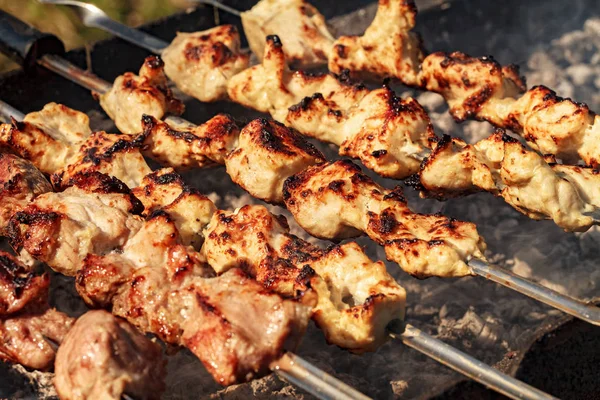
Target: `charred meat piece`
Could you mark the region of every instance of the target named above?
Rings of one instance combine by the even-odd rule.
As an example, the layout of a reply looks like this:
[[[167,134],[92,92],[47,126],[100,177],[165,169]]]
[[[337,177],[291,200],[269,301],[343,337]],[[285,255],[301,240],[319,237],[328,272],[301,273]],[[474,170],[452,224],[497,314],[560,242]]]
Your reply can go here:
[[[388,337],[385,329],[391,320],[404,318],[405,291],[387,272],[383,263],[370,260],[356,243],[348,243],[323,250],[289,234],[286,219],[275,217],[263,206],[245,206],[233,212],[217,211],[205,232],[206,237],[202,250],[211,266],[218,272],[237,267],[241,267],[266,287],[288,297],[302,296],[304,302],[315,302],[309,298],[314,293],[305,291],[311,287],[317,296],[313,311],[313,317],[318,325],[324,332],[328,342],[355,352],[373,351],[386,341]]]
[[[140,70],[139,75],[129,72],[120,76],[115,80],[111,89],[106,93],[99,96],[100,104],[122,133],[127,134],[137,134],[142,132],[143,128],[141,121],[143,115],[150,115],[160,120],[167,114],[181,115],[184,109],[183,103],[175,98],[167,85],[167,80],[163,70],[165,65],[158,56],[149,56],[145,61]]]
[[[12,215],[19,211],[26,206],[36,197],[44,193],[51,192],[53,188],[41,172],[30,162],[13,155],[4,153],[0,153],[0,197],[2,200],[0,208],[0,232],[2,235],[6,234],[5,229]]]
[[[572,231],[585,231],[594,223],[591,213],[597,212],[600,202],[600,196],[597,189],[600,184],[600,177],[591,169],[569,166],[557,165],[551,166],[537,153],[528,149],[515,139],[507,135],[502,131],[498,131],[493,135],[473,145],[468,145],[460,139],[446,137],[440,141],[435,149],[424,163],[420,175],[420,181],[424,190],[421,195],[442,198],[448,198],[480,191],[486,191],[503,198],[506,202],[522,213],[533,219],[550,219],[565,230]]]
[[[304,0],[261,0],[251,9],[241,14],[242,23],[250,48],[260,61],[264,54],[264,38],[270,35],[279,35],[284,39],[286,59],[295,68],[308,68],[326,64],[331,54],[332,44],[334,39],[327,27],[324,16],[314,7]]]
[[[389,260],[397,263],[407,272],[417,277],[424,278],[432,276],[448,277],[470,275],[470,269],[466,263],[472,257],[482,258],[486,246],[474,224],[455,220],[441,215],[427,215],[415,213],[410,210],[399,188],[389,190],[381,187],[361,172],[360,168],[348,161],[339,161],[332,163],[325,163],[309,168],[287,180],[284,189],[285,204],[300,225],[312,235],[328,239],[339,239],[357,236],[364,233],[384,247]],[[327,208],[320,205],[327,204]]]
[[[169,124],[158,120],[150,116],[144,116],[142,121],[144,129],[142,139],[145,145],[145,154],[163,165],[182,170],[207,167],[224,163],[225,158],[235,145],[239,134],[239,130],[232,118],[226,115],[219,114],[203,124],[190,126]]]
[[[248,67],[249,55],[240,52],[240,38],[237,29],[231,25],[221,25],[205,31],[189,33],[178,32],[176,37],[161,54],[165,64],[165,73],[177,86],[183,92],[203,102],[210,102],[224,99],[228,96],[226,89],[228,80],[234,75]]]
[[[144,207],[143,215],[147,217],[156,211],[167,212],[174,222],[185,245],[191,245],[196,249],[200,248],[203,240],[202,229],[207,225],[216,209],[211,200],[201,194],[197,190],[186,185],[182,178],[171,169],[166,168],[155,171],[144,178],[140,186],[132,190],[133,194],[141,201]]]
[[[236,147],[225,159],[226,168],[233,181],[249,192],[252,196],[271,203],[283,203],[282,189],[285,179],[311,165],[324,161],[324,157],[319,151],[296,132],[275,121],[263,119],[258,119],[252,121],[242,129]]]
[[[377,12],[373,21],[362,36],[342,36],[335,41],[329,59],[329,70],[335,73],[339,73],[345,69],[350,70],[355,75],[368,79],[390,77],[396,78],[405,84],[412,86],[417,85],[419,68],[423,58],[421,39],[419,35],[410,31],[414,28],[417,11],[413,0],[379,0]]]
[[[12,216],[7,229],[11,245],[16,249],[24,250],[35,258],[46,263],[58,272],[72,276],[80,268],[82,261],[88,253],[100,254],[121,247],[141,227],[142,221],[140,217],[130,214],[131,211],[140,211],[139,201],[129,194],[125,188],[119,186],[113,181],[101,181],[99,175],[91,175],[77,182],[81,187],[73,186],[61,193],[46,193],[35,198],[33,202]]]
[[[8,253],[0,252],[0,359],[19,364],[31,369],[47,370],[51,368],[55,358],[55,348],[53,343],[60,343],[73,323],[73,318],[48,307],[47,301],[49,285],[49,276],[45,274],[37,274]]]
[[[105,311],[98,310],[88,312],[78,319],[65,337],[58,350],[56,355],[54,384],[60,398],[65,400],[104,399],[121,400],[121,395],[125,393],[137,399],[159,399],[165,388],[166,362],[162,358],[161,347],[143,335],[124,320],[117,318]]]

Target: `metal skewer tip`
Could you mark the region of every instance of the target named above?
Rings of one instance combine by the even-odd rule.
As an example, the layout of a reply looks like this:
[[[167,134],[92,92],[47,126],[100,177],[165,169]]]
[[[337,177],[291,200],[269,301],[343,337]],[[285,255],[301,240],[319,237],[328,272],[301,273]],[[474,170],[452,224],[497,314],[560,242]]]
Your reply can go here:
[[[226,5],[216,0],[189,0],[195,3],[206,4],[204,5],[209,5],[222,10],[238,17],[241,17],[242,12],[236,9]]]
[[[0,119],[8,123],[11,122],[11,117],[18,121],[22,121],[25,116],[24,114],[10,105],[1,100],[0,101]]]
[[[560,293],[554,290],[527,279],[519,276],[503,268],[498,267],[479,259],[471,259],[468,264],[471,268],[472,272],[532,298],[576,317],[594,325],[600,326],[600,308],[592,304],[587,304],[581,301]]]
[[[399,339],[406,345],[418,351],[488,387],[513,399],[524,399],[533,400],[552,399],[556,398],[527,384],[505,374],[435,338],[409,324],[398,324],[388,327],[390,336]]]
[[[340,399],[349,399],[364,400],[371,399],[350,386],[321,370],[295,354],[288,352],[271,365],[271,369],[276,373],[292,383],[300,387],[318,398],[326,400]]]

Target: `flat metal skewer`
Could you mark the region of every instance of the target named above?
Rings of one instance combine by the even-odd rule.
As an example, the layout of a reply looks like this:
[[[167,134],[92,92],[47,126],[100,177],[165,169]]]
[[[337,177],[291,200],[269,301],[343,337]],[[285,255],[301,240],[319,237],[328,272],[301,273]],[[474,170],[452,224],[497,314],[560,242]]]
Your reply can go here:
[[[519,276],[510,271],[500,267],[492,265],[482,260],[474,259],[467,262],[473,273],[493,281],[562,311],[594,325],[600,326],[600,308],[592,304],[588,304],[581,301],[560,293],[530,280]]]
[[[400,339],[404,344],[418,351],[488,387],[513,399],[556,399],[556,398],[517,379],[509,376],[441,341],[409,324],[404,324],[401,333],[393,332],[391,328],[389,332],[392,337]]]
[[[160,55],[165,48],[170,44],[153,36],[118,22],[112,19],[102,10],[95,5],[79,1],[71,0],[37,0],[43,4],[49,4],[69,6],[75,10],[85,26],[102,29],[111,33],[116,36],[126,40],[134,40],[152,53]]]

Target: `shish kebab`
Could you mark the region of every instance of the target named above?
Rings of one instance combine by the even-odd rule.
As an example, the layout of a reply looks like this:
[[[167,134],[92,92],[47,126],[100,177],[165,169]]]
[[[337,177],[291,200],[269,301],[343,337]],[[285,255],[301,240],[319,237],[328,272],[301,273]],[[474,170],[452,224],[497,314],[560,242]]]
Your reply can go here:
[[[593,323],[599,323],[600,319],[598,308],[575,301],[568,297],[547,289],[542,286],[526,280],[483,262],[473,259],[468,261],[472,272],[505,285],[571,314]],[[101,92],[109,90],[110,85],[89,74],[82,73],[78,68],[55,57],[48,55],[41,58],[38,62],[66,77],[90,89]],[[172,119],[172,117],[168,117],[167,120]],[[9,31],[8,34],[14,34]]]
[[[551,164],[516,143],[499,146],[500,140],[486,140],[465,150],[466,144],[457,139],[452,139],[453,146],[445,146],[443,151],[430,151],[438,146],[438,140],[426,112],[414,99],[401,100],[388,88],[371,91],[363,87],[351,84],[346,78],[334,75],[312,76],[288,69],[283,46],[275,36],[268,38],[262,64],[241,72],[231,78],[227,90],[231,99],[241,104],[270,114],[277,120],[309,136],[340,145],[340,154],[358,158],[370,169],[385,177],[402,178],[418,173],[422,197],[433,196],[440,199],[482,191],[486,191],[502,198],[515,209],[534,219],[551,219],[565,230],[578,231],[586,230],[598,221],[600,199],[593,189],[600,184],[600,175],[590,168]],[[101,104],[120,129],[131,133],[142,128],[131,122],[130,114],[119,105],[119,97],[130,94],[129,88],[121,89],[122,83],[119,77],[109,94],[101,96]],[[209,60],[210,51],[205,51],[207,59],[188,59],[187,51],[179,48],[170,52],[179,56],[170,60],[170,64],[177,64],[187,71],[211,68]],[[213,29],[196,33],[204,38],[203,48],[209,49],[216,40],[220,45],[215,48],[222,49],[224,45]],[[509,153],[511,148],[525,153],[518,157],[518,167]],[[428,166],[426,174],[421,168],[423,157],[427,157]],[[537,167],[544,171],[541,177],[534,174]],[[232,42],[239,43],[238,33],[232,31],[235,38]],[[240,49],[236,46],[229,49],[231,55]],[[203,78],[201,74],[193,79],[197,84]],[[86,3],[69,2],[70,5],[81,5]],[[444,163],[450,159],[457,161],[452,163]],[[134,40],[122,33],[121,37]],[[409,11],[414,9],[402,3]],[[543,192],[543,196],[531,195]]]
[[[84,267],[84,270],[78,273],[79,277],[77,281],[78,283],[78,289],[83,296],[89,300],[94,299],[94,301],[106,302],[108,296],[114,295],[114,288],[110,288],[111,285],[115,284],[120,284],[123,286],[128,287],[131,285],[125,285],[117,272],[115,277],[115,268],[122,264],[127,265],[127,262],[131,263],[131,260],[137,258],[131,254],[135,252],[136,245],[134,242],[133,246],[125,246],[131,248],[126,249],[122,252],[113,252],[106,256],[92,256],[93,260],[90,264],[89,261],[89,255],[86,259],[86,264],[88,267]],[[311,257],[305,252],[311,252],[315,250],[314,249],[311,251],[311,246],[306,244],[302,245],[301,241],[296,240],[290,245],[299,249],[299,253],[295,256],[304,259],[298,261],[306,262],[306,256]],[[281,289],[289,291],[292,287],[296,286],[296,289],[300,283],[297,279],[286,289],[285,289],[286,281],[289,282],[290,278],[294,278],[294,274],[290,275],[284,273],[278,277],[281,278],[277,284],[281,291]],[[488,367],[484,367],[484,371],[478,371],[477,373],[478,379],[484,378],[487,383],[492,385],[497,386],[498,381],[497,376],[490,382],[488,378],[493,374],[498,375],[495,373]],[[418,346],[417,347],[422,350],[426,350],[423,345],[430,344],[431,339],[417,332],[418,336],[411,339],[409,342],[415,341]],[[351,243],[349,247],[345,245],[337,248],[339,249],[334,251],[336,258],[343,256],[343,251],[347,252],[350,251],[351,253],[358,254],[359,248],[355,248],[353,249]],[[228,217],[224,218],[230,220],[224,224],[230,224],[231,219],[238,218],[240,214],[248,214],[249,209],[248,211],[245,207],[237,213],[231,214]],[[224,237],[224,233],[227,232],[227,228],[223,228],[226,230],[221,232],[221,234],[217,235],[209,235],[204,239],[208,241],[216,239],[212,236],[218,236],[217,242],[222,241]],[[353,311],[349,314],[353,314],[349,321],[355,320],[358,315],[361,315],[361,320],[363,320],[365,316],[363,308],[367,306],[365,302],[365,306],[361,305],[359,307],[362,311],[357,315]],[[445,347],[442,349],[442,353],[439,353],[440,349],[436,349],[437,355],[434,357],[439,360],[444,358],[445,354],[449,349]],[[240,225],[239,224],[245,222],[242,220],[238,220],[234,227],[228,227],[233,229],[231,230],[232,234],[240,233],[239,229]],[[373,309],[371,307],[376,304],[382,304],[379,296],[375,296],[369,303],[369,309]],[[465,356],[460,354],[461,362],[461,367],[465,367],[474,361],[473,359],[468,360],[462,356]],[[370,281],[373,276],[373,271],[371,268],[368,272],[369,275],[369,279],[361,279],[365,282],[358,286],[365,286],[366,281]],[[274,274],[275,271],[269,271],[268,276],[269,281],[273,284],[273,279],[278,278]],[[287,269],[289,270],[289,266],[284,262],[277,267],[283,272]],[[167,232],[163,232],[164,237],[168,238],[167,243],[172,241],[172,233],[171,235],[167,229]],[[531,396],[531,392],[527,392],[527,388],[519,388],[518,390],[521,395],[526,392],[527,396]],[[321,312],[328,314],[330,316],[337,312],[333,310],[322,310]],[[101,264],[105,264],[110,272],[106,271],[102,271]],[[310,274],[306,275],[305,267],[300,271],[300,275],[305,274],[307,279]],[[156,219],[159,219],[155,217],[150,219],[150,220],[154,222],[147,222],[152,225],[156,224]],[[151,238],[152,242],[156,244],[161,241],[155,237]],[[375,322],[382,323],[381,318],[374,315],[371,316],[379,320]],[[120,260],[124,262],[118,262],[119,258],[124,256],[122,255],[125,254],[126,263],[125,260]],[[380,263],[380,268],[377,269],[381,272],[386,270]],[[144,276],[141,272],[139,274],[135,274],[138,280],[140,276]],[[144,241],[143,240],[144,245],[150,241],[146,237]],[[482,367],[482,363],[476,362],[476,364],[479,368]],[[157,254],[151,254],[150,257],[156,259]],[[435,354],[430,347],[428,354]],[[106,278],[112,276],[110,282],[106,282]],[[145,304],[149,302],[140,301],[140,302],[135,304]],[[69,189],[66,189],[65,193],[68,191],[73,191],[73,187]],[[388,282],[388,295],[391,287]],[[146,191],[151,188],[146,187],[143,192],[148,192]],[[257,209],[262,209],[262,207],[255,207],[254,211]],[[243,248],[237,247],[236,250],[243,250]],[[341,323],[341,319],[336,321],[337,324]],[[118,225],[122,226],[123,225],[120,220]],[[328,291],[333,289],[331,287],[325,290]],[[224,254],[228,252],[219,252],[217,253]],[[315,282],[313,277],[312,282],[314,286]],[[331,263],[331,261],[327,261],[326,265]],[[34,204],[38,202],[38,200],[34,200]],[[30,206],[23,209],[26,210],[31,207]],[[402,335],[406,337],[407,332]],[[538,394],[533,397],[537,399]],[[157,193],[160,198],[161,194],[157,192]],[[95,209],[97,208],[102,205],[97,205]],[[218,219],[224,216],[221,214]],[[352,311],[346,308],[345,312],[346,311]],[[138,250],[139,252],[139,244],[137,244]],[[393,280],[392,280],[393,284],[397,285]],[[90,291],[89,286],[93,286]],[[325,289],[322,285],[320,289]],[[334,293],[333,293],[334,297],[338,296]],[[439,346],[439,341],[435,346]],[[173,265],[170,269],[172,270],[174,267]],[[360,290],[366,289],[363,287],[363,289],[357,288]],[[385,315],[385,309],[382,315]],[[89,178],[87,183],[89,186]],[[39,209],[35,212],[39,213]],[[16,217],[17,221],[20,217]],[[87,269],[89,267],[91,267],[91,270]],[[104,259],[104,262],[99,261]],[[501,390],[506,393],[506,390]],[[13,216],[13,223],[15,219]],[[122,294],[116,296],[123,296]],[[459,355],[455,353],[454,356]],[[168,182],[167,185],[171,185]],[[156,248],[158,246],[152,246]],[[145,285],[142,282],[141,285]],[[340,293],[340,297],[343,295]],[[306,297],[310,297],[307,294]],[[79,182],[80,184],[84,182]],[[342,315],[344,312],[342,310]],[[131,315],[128,316],[131,318]],[[442,354],[442,357],[439,356]],[[279,224],[282,222],[278,222]],[[176,230],[176,226],[174,229]],[[109,286],[108,288],[105,286]],[[317,287],[316,285],[313,287]],[[348,288],[344,289],[347,290]],[[403,305],[403,298],[402,303]]]
[[[347,69],[356,77],[381,79],[392,76],[407,85],[439,93],[446,99],[453,117],[459,122],[468,119],[484,120],[500,128],[509,129],[523,137],[531,147],[542,154],[550,154],[568,164],[577,164],[580,159],[588,166],[596,167],[600,166],[600,119],[587,105],[557,96],[555,92],[544,86],[535,86],[528,90],[524,78],[520,76],[516,65],[502,66],[491,57],[473,57],[460,52],[447,53],[437,52],[427,55],[423,49],[420,36],[412,31],[415,25],[417,10],[413,0],[380,0],[375,18],[362,36],[342,36],[333,40],[324,23],[319,25],[322,41],[328,41],[328,46],[317,44],[329,56],[321,58],[322,65],[327,64],[330,71],[337,74]],[[290,53],[290,61],[299,62],[292,54],[299,51],[297,42],[305,35],[315,35],[315,28],[299,34],[289,27],[307,25],[308,20],[324,20],[323,16],[311,6],[309,15],[300,11],[309,4],[303,0],[262,0],[250,10],[239,13],[252,51],[260,58],[263,52],[256,39],[259,34],[278,34],[296,50]],[[276,11],[286,3],[297,13],[294,20]],[[224,8],[218,1],[196,0],[218,7]],[[305,58],[311,66],[312,57],[305,54]],[[301,43],[310,48],[310,39]],[[264,23],[262,28],[257,19]]]
[[[65,400],[102,399],[127,400],[158,399],[164,390],[165,363],[162,359],[161,348],[132,327],[129,323],[113,316],[105,311],[90,311],[76,319],[50,307],[48,303],[49,277],[47,273],[40,273],[27,266],[8,253],[0,252],[0,336],[2,343],[0,347],[0,359],[19,364],[30,369],[46,371],[54,367],[55,374],[54,385],[61,399]],[[6,157],[1,162],[6,165]]]
[[[225,384],[247,380],[272,368],[321,398],[366,398],[293,354],[277,359],[285,347],[293,349],[307,324],[315,298],[311,289],[306,287],[305,304],[283,299],[247,277],[232,264],[218,278],[204,267],[204,256],[179,243],[190,239],[180,238],[178,227],[185,226],[182,216],[209,218],[214,208],[209,200],[187,188],[177,176],[168,170],[158,171],[147,177],[137,193],[150,213],[146,222],[127,212],[141,207],[140,201],[130,194],[124,185],[96,171],[84,169],[70,178],[73,186],[60,193],[39,194],[30,204],[24,204],[37,192],[25,187],[27,195],[14,191],[14,179],[5,183],[4,202],[14,212],[5,233],[22,255],[43,261],[59,272],[78,276],[77,289],[90,305],[106,307],[112,305],[113,311],[142,329],[156,334],[168,343],[184,345],[200,358],[218,382]],[[359,280],[358,284],[343,290],[357,296],[356,312],[332,306],[321,296],[316,309],[321,313],[349,322],[350,327],[355,327],[348,339],[363,340],[362,344],[381,339],[368,330],[369,321],[375,316],[383,333],[385,318],[394,319],[403,316],[404,290],[393,281],[383,289],[389,296],[371,291],[382,282],[374,282],[385,268],[380,263],[369,269],[369,279]],[[369,261],[358,246],[350,244],[326,254],[313,248],[312,259],[303,261],[314,266],[320,261],[335,269],[335,261],[347,263]],[[318,285],[314,271],[307,267],[297,271],[298,285],[302,282]],[[258,336],[253,324],[270,327],[268,335]],[[362,295],[376,297],[364,304],[358,302]],[[291,268],[281,257],[271,262],[283,262],[282,269]],[[97,154],[104,161],[120,156]],[[285,227],[272,235],[286,236]],[[239,252],[241,257],[250,261],[252,255]],[[259,267],[269,269],[268,258]],[[121,153],[132,153],[132,148],[122,148]],[[346,326],[332,326],[333,330],[342,331]],[[327,285],[327,294],[335,289]],[[279,240],[282,247],[288,242]],[[294,283],[292,273],[287,276]],[[333,302],[338,292],[333,292]]]

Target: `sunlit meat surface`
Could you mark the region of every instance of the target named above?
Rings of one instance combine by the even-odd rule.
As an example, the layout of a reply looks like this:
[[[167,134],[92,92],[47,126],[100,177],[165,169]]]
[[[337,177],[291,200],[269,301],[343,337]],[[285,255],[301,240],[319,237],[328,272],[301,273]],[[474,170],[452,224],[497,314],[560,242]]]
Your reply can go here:
[[[470,146],[460,139],[444,137],[424,163],[419,175],[421,184],[424,190],[422,195],[443,198],[449,198],[479,191],[487,191],[502,198],[517,210],[534,219],[550,219],[563,229],[571,231],[585,231],[594,223],[594,213],[598,216],[600,175],[589,168],[548,164],[541,155],[528,149],[515,139],[500,131],[487,138]]]
[[[56,355],[54,384],[61,400],[83,400],[87,399],[120,400],[123,392],[137,399],[159,399],[165,388],[164,382],[166,371],[160,346],[147,338],[125,321],[115,317],[105,311],[88,311],[78,319],[65,337],[58,350]]]
[[[270,113],[274,119],[297,130],[304,135],[340,146],[339,155],[360,159],[365,166],[383,176],[393,178],[404,178],[418,171],[423,152],[427,150],[428,140],[432,133],[431,123],[424,109],[413,98],[399,99],[389,87],[371,91],[361,85],[355,85],[345,76],[330,74],[314,76],[297,71],[292,71],[287,67],[282,44],[277,37],[269,37],[267,41],[266,54],[262,64],[253,67],[233,77],[230,82],[228,90],[231,99],[241,104],[259,111]]]
[[[120,76],[115,80],[111,89],[106,93],[99,96],[101,106],[114,122],[118,129],[125,134],[137,134],[142,132],[143,128],[141,123],[143,114],[152,116],[161,120],[165,115],[170,114],[178,115],[183,113],[184,107],[183,103],[174,97],[167,84],[167,79],[164,73],[164,63],[158,56],[151,56],[146,58],[140,70],[138,75],[128,72]]]
[[[250,10],[242,13],[241,17],[245,35],[254,54],[262,61],[264,53],[265,37],[269,35],[281,35],[284,39],[286,59],[295,68],[307,68],[326,64],[331,52],[334,39],[328,29],[324,16],[314,7],[305,0],[261,0]]]
[[[352,74],[365,78],[374,78],[379,81],[384,77],[394,77],[408,85],[416,85],[420,65],[423,59],[423,52],[421,46],[421,37],[410,30],[414,27],[417,10],[413,0],[380,0],[375,18],[362,36],[342,36],[334,42],[333,49],[329,58],[329,69],[336,74],[346,69],[350,70]]]
[[[332,163],[325,163],[309,168],[287,180],[284,189],[285,204],[300,225],[312,235],[328,239],[340,239],[358,236],[364,233],[384,247],[389,260],[398,263],[406,272],[421,278],[433,276],[447,277],[471,275],[467,261],[473,257],[482,258],[486,246],[475,225],[436,214],[421,214],[410,211],[399,187],[393,190],[383,188],[361,172],[360,168],[348,161],[339,161]]]
[[[234,75],[248,67],[249,55],[240,52],[240,38],[237,29],[231,25],[221,25],[205,31],[189,33],[179,32],[176,37],[161,54],[165,64],[165,73],[177,86],[183,92],[203,102],[210,102],[223,99],[227,97],[226,89],[228,80]]]

